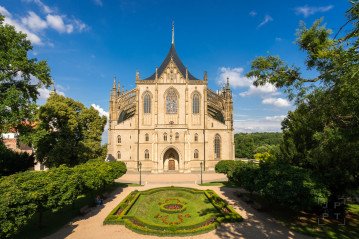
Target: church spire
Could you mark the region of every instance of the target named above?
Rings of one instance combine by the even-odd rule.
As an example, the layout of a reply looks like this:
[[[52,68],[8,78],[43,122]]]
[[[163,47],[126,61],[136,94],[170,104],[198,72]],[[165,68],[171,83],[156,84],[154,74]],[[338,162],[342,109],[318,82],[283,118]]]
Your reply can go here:
[[[172,45],[174,45],[174,21],[172,21]]]

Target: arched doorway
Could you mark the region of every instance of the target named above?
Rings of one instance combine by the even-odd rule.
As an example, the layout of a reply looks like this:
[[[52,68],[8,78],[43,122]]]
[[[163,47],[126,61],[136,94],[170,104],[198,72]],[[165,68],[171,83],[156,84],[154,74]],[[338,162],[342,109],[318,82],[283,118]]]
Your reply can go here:
[[[179,156],[177,151],[173,148],[170,148],[164,153],[163,160],[164,171],[175,171],[179,170]]]

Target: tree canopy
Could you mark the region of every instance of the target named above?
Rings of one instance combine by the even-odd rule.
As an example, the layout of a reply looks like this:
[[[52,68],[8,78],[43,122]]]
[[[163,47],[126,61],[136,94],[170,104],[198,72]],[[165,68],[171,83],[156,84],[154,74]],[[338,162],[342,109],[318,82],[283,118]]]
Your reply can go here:
[[[298,66],[290,66],[277,56],[269,56],[259,57],[252,62],[251,70],[246,76],[255,78],[254,85],[261,85],[270,83],[284,90],[297,104],[297,109],[290,113],[282,123],[284,141],[281,147],[282,159],[289,163],[312,170],[328,187],[333,195],[340,195],[348,189],[359,187],[359,163],[358,159],[359,153],[359,60],[358,43],[359,25],[358,21],[359,11],[358,1],[352,1],[352,5],[347,12],[348,21],[343,26],[335,35],[322,24],[322,20],[315,21],[313,25],[308,28],[302,23],[297,33],[297,44],[301,50],[305,52],[307,56],[305,62],[306,67],[317,74],[312,78],[305,77]],[[341,34],[346,29],[347,35]]]
[[[52,82],[50,74],[50,69],[46,61],[39,61],[35,58],[30,58],[29,53],[32,49],[31,42],[26,39],[26,34],[21,32],[17,32],[13,26],[4,23],[4,17],[0,15],[0,133],[13,129],[21,130],[24,122],[32,121],[36,107],[35,101],[37,100],[39,94],[38,89],[42,87],[48,87]]]
[[[103,154],[103,150],[101,146],[101,137],[106,121],[106,116],[100,117],[98,111],[92,107],[87,108],[81,103],[69,98],[53,93],[52,93],[45,104],[39,108],[38,119],[37,125],[34,133],[30,134],[30,141],[36,149],[37,159],[48,167],[58,166],[62,164],[72,166],[85,162],[90,159],[99,157]]]

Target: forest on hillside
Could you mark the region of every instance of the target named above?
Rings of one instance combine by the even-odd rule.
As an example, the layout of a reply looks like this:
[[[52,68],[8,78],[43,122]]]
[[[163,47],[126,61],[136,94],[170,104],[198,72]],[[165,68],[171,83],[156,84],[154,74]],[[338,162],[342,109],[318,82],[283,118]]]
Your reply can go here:
[[[262,153],[274,150],[279,147],[283,139],[283,134],[278,132],[265,132],[261,133],[239,133],[235,134],[234,138],[235,144],[235,158],[254,158],[255,153]]]

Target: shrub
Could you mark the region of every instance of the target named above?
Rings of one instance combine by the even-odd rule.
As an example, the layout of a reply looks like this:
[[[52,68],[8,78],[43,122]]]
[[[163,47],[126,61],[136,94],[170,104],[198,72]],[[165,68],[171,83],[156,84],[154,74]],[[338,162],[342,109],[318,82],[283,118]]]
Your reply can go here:
[[[56,211],[62,208],[66,205],[71,205],[80,195],[89,194],[102,189],[127,171],[124,162],[109,162],[94,161],[71,168],[64,166],[54,168],[44,172],[29,171],[0,178],[0,238],[12,238],[37,212],[39,216],[39,226],[41,226],[43,212],[47,210]]]

